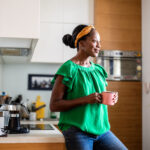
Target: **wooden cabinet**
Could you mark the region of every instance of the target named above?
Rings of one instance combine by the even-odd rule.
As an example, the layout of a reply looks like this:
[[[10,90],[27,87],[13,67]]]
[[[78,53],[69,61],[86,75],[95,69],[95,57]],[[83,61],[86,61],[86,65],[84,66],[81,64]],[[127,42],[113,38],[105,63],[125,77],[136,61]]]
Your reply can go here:
[[[65,143],[4,143],[6,144],[2,143],[4,144],[0,144],[0,149],[3,150],[11,150],[9,149],[14,150],[66,150]]]
[[[124,50],[136,50],[141,51],[141,0],[131,0],[133,1],[127,0],[120,0],[122,1],[114,0],[112,1],[108,0],[95,0],[95,7],[94,5],[95,10],[94,19],[96,28],[99,32],[101,36],[102,44],[102,49],[117,50],[115,49]]]
[[[141,150],[142,148],[142,86],[141,82],[115,82],[109,81],[107,90],[112,91],[118,91],[119,95],[118,103],[114,106],[109,106],[108,108],[109,118],[111,126],[111,129],[122,142],[126,145],[129,150]]]
[[[75,26],[82,23],[86,24],[93,23],[93,0],[41,0],[41,34],[40,38],[36,47],[31,61],[34,62],[56,63],[62,63],[74,56],[76,53],[76,49],[72,49],[68,47],[65,46],[62,42],[62,38],[64,34],[71,34]]]
[[[94,18],[95,26],[101,36],[102,45],[101,49],[105,50],[136,50],[141,51],[141,0],[120,0],[122,1],[114,0],[113,1],[107,0],[95,0],[94,11]],[[111,125],[111,129],[129,149],[134,150],[142,150],[142,90],[142,86],[141,82],[117,82],[109,81],[108,88],[107,90],[114,91],[119,91],[119,98],[118,103],[114,106],[108,106],[109,114],[109,118]]]

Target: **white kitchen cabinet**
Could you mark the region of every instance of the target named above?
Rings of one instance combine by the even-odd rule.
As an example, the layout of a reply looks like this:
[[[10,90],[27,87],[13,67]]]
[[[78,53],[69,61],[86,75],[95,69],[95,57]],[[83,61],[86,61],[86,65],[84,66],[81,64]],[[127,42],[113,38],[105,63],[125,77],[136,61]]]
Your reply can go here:
[[[31,60],[31,62],[35,62],[52,63],[62,63],[63,61],[63,48],[62,39],[63,33],[62,35],[63,29],[63,24],[51,23],[42,23],[41,21],[41,25],[40,29],[41,33],[40,38],[35,49],[33,56]]]
[[[92,5],[91,0],[64,0],[63,6],[64,8],[64,12],[63,17],[64,17],[63,19],[64,23],[75,23],[82,24],[80,23],[84,24],[82,23],[87,24],[89,24],[89,22],[91,19],[90,17],[92,16],[89,14],[93,13],[90,11],[93,9],[89,8],[93,6]]]
[[[41,10],[41,22],[56,22],[54,23],[58,22],[56,23],[60,22],[59,23],[61,22],[62,24],[63,20],[63,0],[41,0],[40,6]]]
[[[82,24],[80,23],[88,24],[93,22],[93,0],[41,0],[41,22],[45,22],[70,23],[75,23]]]
[[[79,24],[93,24],[93,6],[94,8],[93,1],[95,0],[42,0],[40,1],[41,15],[41,20],[40,18],[41,23],[41,27],[40,29],[41,33],[40,38],[35,49],[31,62],[56,63],[62,63],[74,56],[77,54],[76,49],[72,49],[66,46],[62,43],[62,39],[63,35],[68,33],[71,34],[75,26]]]
[[[63,56],[63,60],[64,62],[68,60],[74,56],[76,55],[77,51],[76,47],[75,49],[71,48],[70,47],[63,44],[63,53],[64,51]],[[78,25],[76,24],[64,24],[63,27],[63,35],[68,34],[72,34],[73,29]]]
[[[23,38],[39,38],[39,34],[40,18],[40,1],[38,0],[29,0],[31,1],[25,0],[0,0],[0,37],[4,37]]]

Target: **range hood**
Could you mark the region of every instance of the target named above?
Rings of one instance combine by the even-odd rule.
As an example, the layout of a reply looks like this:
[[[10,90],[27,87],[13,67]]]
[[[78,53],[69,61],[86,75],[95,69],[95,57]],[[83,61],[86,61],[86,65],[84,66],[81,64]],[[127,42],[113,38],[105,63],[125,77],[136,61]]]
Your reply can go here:
[[[31,55],[35,47],[38,40],[37,39],[21,38],[2,38],[1,36],[0,41],[0,55],[3,56],[27,56]]]

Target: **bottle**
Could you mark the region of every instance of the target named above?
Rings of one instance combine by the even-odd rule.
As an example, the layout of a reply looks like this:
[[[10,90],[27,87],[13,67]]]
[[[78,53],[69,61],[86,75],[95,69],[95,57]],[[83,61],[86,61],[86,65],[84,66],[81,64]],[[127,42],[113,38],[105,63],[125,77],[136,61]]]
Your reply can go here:
[[[45,117],[45,107],[43,107],[38,110],[36,110],[36,116],[37,120],[41,120],[42,119]],[[38,95],[36,99],[35,107],[36,109],[43,105],[45,105],[45,103],[41,101],[41,97]]]

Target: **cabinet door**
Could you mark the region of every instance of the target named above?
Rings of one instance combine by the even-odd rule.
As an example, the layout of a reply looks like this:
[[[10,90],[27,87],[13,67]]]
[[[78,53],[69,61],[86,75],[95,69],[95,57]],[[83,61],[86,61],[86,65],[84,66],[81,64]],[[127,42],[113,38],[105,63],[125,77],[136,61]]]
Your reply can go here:
[[[90,9],[91,11],[90,6],[91,8],[89,1],[91,0],[64,0],[63,6],[64,8],[64,23],[82,23],[87,24],[89,23]]]
[[[62,24],[50,23],[41,23],[41,33],[40,40],[38,42],[36,47],[31,61],[34,62],[53,63],[62,63],[63,61],[63,51],[62,36],[63,26]]]
[[[4,143],[0,143],[0,146],[1,150],[11,150],[9,149],[14,150],[20,149],[23,150],[66,150],[66,147],[64,141],[63,143],[61,142],[57,142],[57,140],[59,137],[58,138],[56,137],[55,136],[53,140],[57,139],[56,140],[55,142],[45,143],[6,143],[8,144]]]
[[[0,0],[0,37],[10,37],[19,38],[39,38],[39,34],[40,16],[40,1],[38,0],[29,0],[31,1],[23,0],[12,0],[14,1],[8,0]]]
[[[119,0],[121,1],[116,0],[110,1],[112,0],[95,0],[95,14],[94,19],[96,28],[100,33],[102,42],[102,46],[101,49],[107,49],[111,50],[115,49],[128,50],[137,50],[141,51],[141,1],[139,0],[133,0],[132,2],[127,0]]]
[[[108,90],[111,91],[118,91],[119,95],[119,98],[117,103],[113,106],[108,106],[109,113],[109,117],[111,128],[111,129],[122,142],[126,145],[129,150],[141,150],[142,148],[142,86],[141,82],[115,82],[109,81],[108,84]]]
[[[63,20],[63,0],[41,0],[41,8],[40,6],[41,10],[41,22],[61,22],[62,24]]]
[[[75,55],[76,55],[76,49],[72,49],[66,46],[62,43],[62,39],[63,35],[69,33],[71,34],[75,26],[76,26],[80,23],[92,23],[93,21],[93,13],[91,13],[93,10],[93,0],[41,0],[41,34],[40,39],[36,47],[31,61],[33,62],[62,63],[66,61]]]
[[[63,23],[61,22],[68,23],[79,23],[92,24],[93,22],[93,9],[94,7],[93,2],[95,0],[41,0],[41,22],[58,22]]]
[[[76,55],[77,51],[77,49],[70,48],[70,47],[63,44],[63,49],[64,53],[63,58],[64,58],[64,62],[72,58],[72,57]],[[63,35],[68,34],[72,34],[73,29],[78,25],[76,24],[64,24],[63,27]]]

